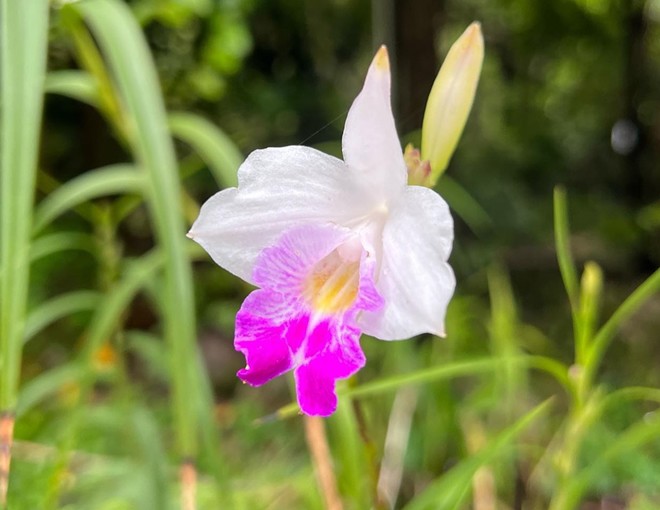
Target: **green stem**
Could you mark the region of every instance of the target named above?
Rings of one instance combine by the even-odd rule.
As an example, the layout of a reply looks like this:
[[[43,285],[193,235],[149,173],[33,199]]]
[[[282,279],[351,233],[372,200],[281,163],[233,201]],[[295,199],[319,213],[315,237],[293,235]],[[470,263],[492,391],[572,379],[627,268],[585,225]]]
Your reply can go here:
[[[48,4],[46,0],[2,0],[0,4],[0,31],[2,39],[0,45],[1,104],[0,119],[1,126],[0,151],[0,256],[3,276],[0,285],[0,409],[9,410],[15,406],[16,400],[29,279],[29,259],[31,224],[43,98],[43,82],[45,73],[48,21]]]
[[[0,506],[5,509],[13,438],[14,412],[17,398],[28,295],[31,226],[43,99],[43,84],[45,77],[48,23],[48,0],[0,0],[0,133],[0,275],[0,387]]]

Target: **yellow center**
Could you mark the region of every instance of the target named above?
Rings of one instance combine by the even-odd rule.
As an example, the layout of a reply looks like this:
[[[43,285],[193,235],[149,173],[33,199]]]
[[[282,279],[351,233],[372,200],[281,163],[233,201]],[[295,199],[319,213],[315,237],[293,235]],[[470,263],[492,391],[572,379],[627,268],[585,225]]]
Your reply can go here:
[[[335,314],[346,310],[351,307],[357,297],[359,285],[359,261],[347,261],[341,258],[336,252],[332,253],[320,261],[312,270],[303,283],[303,295],[315,311],[324,314]]]

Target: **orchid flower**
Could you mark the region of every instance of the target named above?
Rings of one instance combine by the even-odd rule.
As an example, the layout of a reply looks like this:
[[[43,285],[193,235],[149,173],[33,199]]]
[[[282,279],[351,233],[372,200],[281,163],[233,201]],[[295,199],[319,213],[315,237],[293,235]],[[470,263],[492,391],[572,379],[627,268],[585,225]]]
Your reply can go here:
[[[355,374],[366,362],[360,344],[361,332],[383,340],[405,339],[426,332],[444,337],[444,314],[455,287],[454,273],[447,262],[453,242],[453,222],[446,202],[430,188],[407,185],[408,176],[390,105],[390,69],[387,49],[382,46],[371,63],[363,88],[348,111],[342,142],[344,161],[308,147],[296,146],[258,150],[249,155],[238,171],[238,187],[220,191],[205,203],[188,236],[204,247],[217,264],[259,288],[248,295],[236,317],[235,348],[246,356],[246,367],[238,372],[238,378],[255,387],[293,369],[299,406],[307,415],[329,416],[336,408],[335,382]]]

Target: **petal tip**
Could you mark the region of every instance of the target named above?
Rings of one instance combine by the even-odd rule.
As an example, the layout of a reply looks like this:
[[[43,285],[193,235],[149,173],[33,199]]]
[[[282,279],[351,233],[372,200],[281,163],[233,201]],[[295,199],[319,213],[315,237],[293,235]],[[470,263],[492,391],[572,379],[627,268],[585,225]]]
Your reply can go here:
[[[372,65],[377,69],[383,71],[389,71],[390,67],[388,51],[385,45],[381,45],[373,59]]]

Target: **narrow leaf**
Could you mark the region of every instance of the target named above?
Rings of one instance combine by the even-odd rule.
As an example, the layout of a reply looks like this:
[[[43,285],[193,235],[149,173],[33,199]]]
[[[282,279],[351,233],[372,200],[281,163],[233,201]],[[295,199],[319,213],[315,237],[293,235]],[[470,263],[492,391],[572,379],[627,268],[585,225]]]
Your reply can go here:
[[[144,177],[133,165],[125,164],[116,164],[87,172],[67,182],[44,199],[39,205],[35,213],[34,226],[34,231],[38,232],[50,222],[65,212],[82,203],[99,197],[125,193],[142,193],[144,189]]]
[[[441,510],[445,509],[450,510],[461,508],[470,492],[473,477],[479,468],[492,462],[499,457],[515,449],[515,441],[521,433],[525,431],[529,426],[548,410],[551,400],[546,400],[496,436],[487,446],[474,455],[465,459],[441,477],[429,485],[424,492],[415,498],[410,504],[406,506],[404,510]]]
[[[48,0],[1,0],[0,5],[0,124],[0,257],[2,278],[0,282],[0,392],[0,411],[8,411],[15,406],[19,377],[29,279],[28,259],[43,100],[43,85],[46,65],[48,20]],[[0,494],[0,504],[4,505],[5,494]]]
[[[62,70],[49,73],[46,77],[45,86],[45,92],[50,93],[57,94],[74,99],[94,107],[99,106],[99,89],[97,84],[93,77],[87,72],[78,70]]]
[[[84,291],[75,291],[55,297],[41,304],[35,309],[29,313],[26,321],[25,334],[25,342],[29,341],[33,336],[46,327],[57,320],[76,312],[94,310],[100,300],[100,294],[95,291]]]
[[[237,170],[244,158],[235,145],[224,132],[207,120],[197,115],[183,112],[178,112],[169,114],[169,126],[173,135],[193,148],[209,167],[217,183],[220,188],[233,187],[237,186]]]

